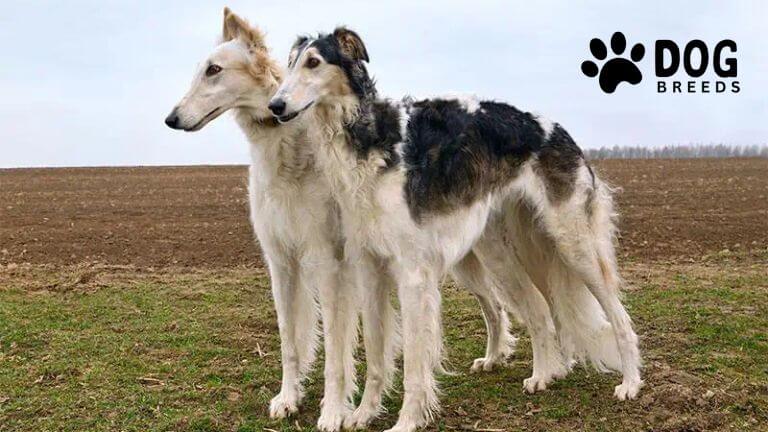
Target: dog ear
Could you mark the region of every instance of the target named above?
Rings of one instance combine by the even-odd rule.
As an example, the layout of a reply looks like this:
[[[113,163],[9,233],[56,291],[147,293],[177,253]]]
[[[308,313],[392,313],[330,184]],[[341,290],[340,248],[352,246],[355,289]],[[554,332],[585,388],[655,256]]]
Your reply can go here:
[[[339,27],[334,30],[333,35],[339,44],[343,53],[350,58],[357,61],[362,61],[369,62],[369,57],[365,46],[357,33],[344,27]]]
[[[243,19],[234,13],[227,7],[224,8],[223,33],[222,35],[224,43],[225,42],[238,38],[242,40],[252,47],[265,49],[264,39],[263,35],[259,29],[250,26],[247,21]]]
[[[234,23],[230,17],[234,15],[232,11],[226,6],[223,11],[223,29],[222,38],[224,42],[229,41],[237,37],[237,28],[233,25]]]

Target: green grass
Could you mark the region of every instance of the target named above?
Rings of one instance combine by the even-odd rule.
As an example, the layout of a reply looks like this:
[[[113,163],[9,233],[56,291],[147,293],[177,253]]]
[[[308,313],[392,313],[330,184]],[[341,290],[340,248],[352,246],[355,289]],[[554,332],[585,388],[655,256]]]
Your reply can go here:
[[[0,431],[261,431],[266,428],[281,431],[313,430],[323,381],[317,367],[307,383],[308,394],[301,413],[289,421],[269,421],[265,408],[279,386],[279,343],[267,278],[257,270],[237,270],[146,273],[114,268],[53,270],[41,268],[0,269]],[[485,338],[482,319],[473,297],[449,286],[445,291],[444,316],[450,368],[457,374],[441,377],[443,413],[430,428],[441,430],[484,428],[533,431],[702,430],[768,430],[768,275],[764,265],[734,269],[721,262],[709,267],[681,266],[641,277],[642,269],[630,273],[626,303],[641,335],[647,385],[638,401],[623,404],[612,399],[613,388],[621,379],[579,368],[546,391],[532,396],[523,394],[520,383],[530,374],[531,350],[523,329],[513,329],[522,338],[507,367],[474,376],[467,372],[473,358],[482,355]],[[390,413],[372,426],[380,430],[393,423],[401,395],[397,388],[385,402]]]

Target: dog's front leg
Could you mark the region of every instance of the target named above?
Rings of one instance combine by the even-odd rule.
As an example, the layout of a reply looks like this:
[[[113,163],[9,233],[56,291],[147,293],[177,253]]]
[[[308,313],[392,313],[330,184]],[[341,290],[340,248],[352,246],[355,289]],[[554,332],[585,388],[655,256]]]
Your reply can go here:
[[[366,361],[366,379],[364,391],[359,405],[345,421],[345,429],[362,429],[384,410],[381,404],[383,392],[390,386],[395,369],[395,358],[398,354],[400,343],[399,332],[396,313],[390,300],[390,293],[395,284],[383,261],[369,254],[365,254],[357,268],[358,281],[357,285],[360,294]]]
[[[324,372],[325,386],[320,415],[317,425],[319,430],[329,432],[341,429],[343,422],[352,410],[352,397],[356,390],[354,352],[357,342],[357,321],[358,313],[354,275],[349,273],[349,265],[323,260],[327,264],[320,266],[307,267],[308,273],[307,277],[313,277],[317,284],[323,324],[325,355],[325,365]]]
[[[418,266],[414,264],[421,264],[420,260],[404,260],[393,265],[393,271],[397,284],[403,324],[404,388],[403,404],[396,425],[387,432],[411,432],[428,423],[439,407],[436,389],[435,370],[442,370],[442,334],[440,310],[441,302],[437,273],[437,269],[428,265]]]
[[[303,316],[298,320],[306,325],[297,324],[297,316],[300,312],[299,303],[312,304],[311,294],[302,291],[298,285],[298,271],[296,261],[288,257],[277,256],[266,253],[270,273],[273,296],[278,322],[281,346],[282,379],[281,390],[270,402],[270,418],[283,418],[298,411],[298,407],[303,396],[302,381],[302,370],[307,368],[314,354],[314,347],[307,347],[308,341],[301,347],[297,345],[297,336],[303,340],[305,335],[311,339],[316,319],[314,308],[309,307],[308,315]]]

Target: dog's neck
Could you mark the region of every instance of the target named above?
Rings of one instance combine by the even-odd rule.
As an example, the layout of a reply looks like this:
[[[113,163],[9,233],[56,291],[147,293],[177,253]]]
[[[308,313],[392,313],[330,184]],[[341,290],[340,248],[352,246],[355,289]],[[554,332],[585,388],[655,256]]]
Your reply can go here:
[[[251,120],[255,126],[253,127],[258,127],[261,131],[266,133],[272,129],[280,126],[280,123],[275,116],[271,114],[264,116],[263,113],[251,112],[250,114]]]
[[[266,108],[243,106],[234,109],[235,118],[240,127],[246,134],[249,140],[253,142],[255,140],[260,141],[262,137],[269,139],[274,136],[277,129],[283,126],[277,120]]]
[[[266,185],[273,186],[279,183],[294,183],[300,180],[314,166],[306,136],[306,126],[301,122],[295,121],[285,124],[281,124],[275,120],[273,116],[264,117],[262,109],[237,108],[235,112],[236,120],[249,141],[251,157],[251,177],[256,176],[256,180]]]

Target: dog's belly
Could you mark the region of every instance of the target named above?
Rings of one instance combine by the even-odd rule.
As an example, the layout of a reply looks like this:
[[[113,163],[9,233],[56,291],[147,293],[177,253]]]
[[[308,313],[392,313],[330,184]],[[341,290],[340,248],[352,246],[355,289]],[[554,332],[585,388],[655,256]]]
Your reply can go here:
[[[483,233],[491,210],[491,196],[487,198],[476,202],[470,206],[461,208],[448,213],[425,218],[421,225],[423,231],[427,233],[432,242],[432,247],[438,255],[444,266],[443,272],[447,271],[466,255]]]
[[[484,231],[492,205],[491,197],[476,202],[469,206],[456,209],[450,212],[427,216],[418,221],[414,219],[402,192],[403,184],[403,177],[395,175],[382,179],[371,198],[363,202],[359,199],[347,201],[345,208],[345,230],[348,240],[356,246],[364,248],[382,258],[397,260],[410,260],[416,263],[436,263],[444,273],[457,262],[464,257]]]

